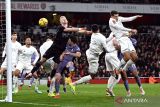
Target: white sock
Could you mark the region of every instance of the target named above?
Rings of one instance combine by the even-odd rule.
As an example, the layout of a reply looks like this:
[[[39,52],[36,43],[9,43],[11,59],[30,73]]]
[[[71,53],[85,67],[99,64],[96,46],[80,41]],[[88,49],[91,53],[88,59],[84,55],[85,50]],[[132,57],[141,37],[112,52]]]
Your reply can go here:
[[[121,64],[122,65],[123,65],[127,62],[122,58],[120,62]]]
[[[117,80],[114,76],[114,80],[113,83],[111,87],[111,90],[113,90],[114,86],[120,81],[121,77],[120,73],[118,76],[118,78]]]
[[[0,73],[0,80],[2,80],[2,75]]]
[[[126,61],[122,58],[120,62],[119,68],[117,69],[119,69],[125,65],[126,63]]]
[[[111,75],[108,80],[107,88],[110,90],[111,90],[111,87],[115,78],[115,77]]]
[[[128,70],[129,67],[133,64],[135,63],[130,59],[130,61],[129,59],[123,68],[124,71]]]
[[[39,78],[35,79],[35,90],[38,90],[38,81],[39,83],[38,79]]]
[[[13,77],[13,89],[17,88],[18,86],[18,77],[14,76]]]
[[[55,90],[55,78],[53,77],[51,81],[50,88],[49,89],[49,93],[53,93]]]
[[[87,76],[85,76],[73,83],[73,85],[77,85],[88,81],[92,79],[93,78],[89,75]]]

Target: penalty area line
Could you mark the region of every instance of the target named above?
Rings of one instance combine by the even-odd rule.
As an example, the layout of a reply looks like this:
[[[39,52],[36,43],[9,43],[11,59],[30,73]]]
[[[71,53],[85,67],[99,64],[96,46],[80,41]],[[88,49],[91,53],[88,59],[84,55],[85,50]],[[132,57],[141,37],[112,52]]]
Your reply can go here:
[[[58,105],[52,104],[46,104],[36,103],[32,103],[20,102],[14,102],[12,103],[19,104],[29,105],[40,106],[38,105],[46,106],[59,107]]]

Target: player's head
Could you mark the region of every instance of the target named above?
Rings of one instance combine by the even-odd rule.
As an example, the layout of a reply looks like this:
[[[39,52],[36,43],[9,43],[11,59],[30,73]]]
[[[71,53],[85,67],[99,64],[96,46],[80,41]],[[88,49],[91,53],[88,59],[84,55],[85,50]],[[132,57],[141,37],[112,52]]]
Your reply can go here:
[[[66,17],[64,16],[60,16],[60,24],[64,25],[68,24],[68,21]]]
[[[30,44],[31,46],[31,37],[27,36],[25,38],[25,45],[29,46]]]
[[[77,39],[76,36],[70,36],[70,38],[68,40],[68,44],[71,45],[76,44],[77,43]]]
[[[118,11],[112,10],[110,13],[111,17],[117,20],[119,15]]]
[[[92,32],[94,33],[98,33],[99,31],[99,26],[97,24],[93,24],[91,27]]]
[[[15,32],[13,32],[11,38],[14,42],[15,41],[17,40],[17,33]]]

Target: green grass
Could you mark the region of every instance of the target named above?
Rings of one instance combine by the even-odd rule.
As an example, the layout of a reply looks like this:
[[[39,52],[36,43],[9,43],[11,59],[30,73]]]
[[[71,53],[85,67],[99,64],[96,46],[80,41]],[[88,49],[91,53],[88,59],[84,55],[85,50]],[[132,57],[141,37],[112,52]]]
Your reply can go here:
[[[10,107],[8,106],[17,107],[46,107],[50,106],[55,107],[114,107],[114,98],[112,97],[106,97],[105,94],[106,85],[96,85],[87,84],[83,85],[80,85],[76,87],[77,94],[75,95],[72,94],[69,87],[67,87],[67,92],[66,94],[61,91],[61,97],[60,99],[56,99],[47,96],[46,87],[47,86],[40,86],[40,88],[43,92],[43,94],[36,94],[34,91],[34,87],[33,87],[30,89],[27,88],[27,86],[25,86],[20,90],[18,94],[13,95],[13,103],[0,103],[0,107]],[[149,85],[151,84],[143,84],[143,86],[146,92],[146,96],[160,96],[160,88],[159,84]],[[122,84],[118,84],[115,88],[114,91],[117,97],[118,96],[125,96],[126,94],[124,87]],[[130,86],[132,94],[132,96],[140,96],[139,91],[139,90],[136,84],[131,84]],[[2,96],[1,89],[2,91],[2,87],[0,87],[0,97]]]

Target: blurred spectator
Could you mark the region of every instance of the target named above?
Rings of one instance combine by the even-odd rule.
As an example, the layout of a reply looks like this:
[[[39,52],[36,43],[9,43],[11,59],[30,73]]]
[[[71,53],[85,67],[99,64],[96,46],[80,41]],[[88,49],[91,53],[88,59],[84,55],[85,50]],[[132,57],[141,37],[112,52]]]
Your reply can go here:
[[[152,74],[149,78],[149,84],[153,84],[158,83],[156,79],[155,79],[153,75]]]

